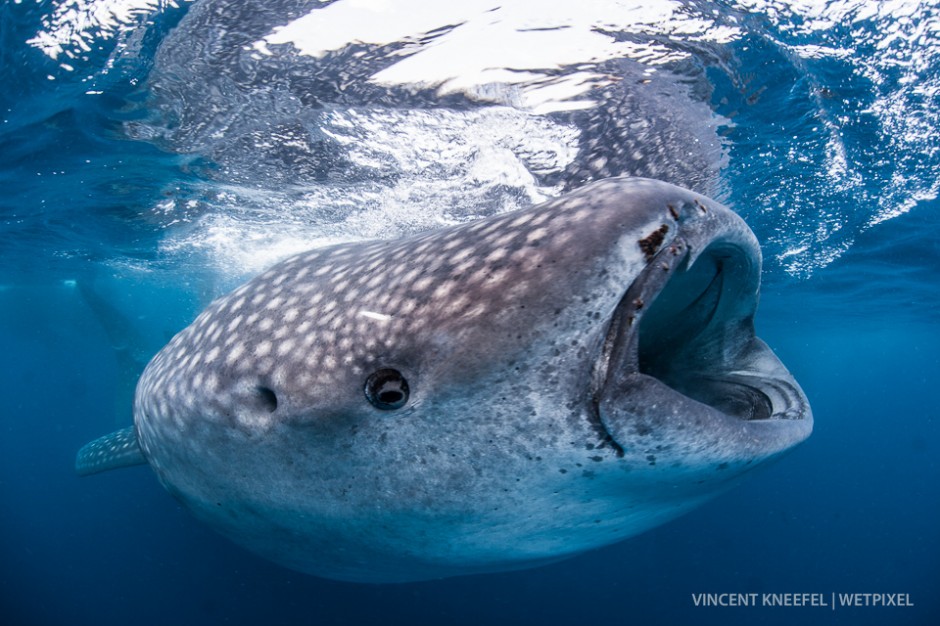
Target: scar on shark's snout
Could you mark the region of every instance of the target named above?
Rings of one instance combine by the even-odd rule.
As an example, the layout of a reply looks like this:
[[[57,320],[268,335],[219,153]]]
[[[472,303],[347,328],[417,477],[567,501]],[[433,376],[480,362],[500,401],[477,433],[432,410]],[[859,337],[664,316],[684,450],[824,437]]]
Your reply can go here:
[[[656,253],[663,242],[666,234],[669,229],[668,225],[664,224],[655,231],[646,237],[638,241],[639,247],[644,254],[647,261],[651,260]]]

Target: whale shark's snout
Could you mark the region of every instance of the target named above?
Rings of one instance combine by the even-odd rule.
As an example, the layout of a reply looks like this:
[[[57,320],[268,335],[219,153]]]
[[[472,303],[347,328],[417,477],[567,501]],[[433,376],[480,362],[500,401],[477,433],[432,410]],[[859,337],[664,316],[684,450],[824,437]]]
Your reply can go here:
[[[761,261],[756,239],[739,216],[707,198],[665,183],[642,179],[608,179],[534,207],[397,241],[360,242],[311,251],[286,260],[215,302],[153,358],[140,379],[135,400],[135,427],[91,443],[79,452],[77,467],[82,474],[147,461],[160,479],[195,515],[241,545],[291,568],[334,578],[363,581],[401,581],[532,566],[621,540],[680,514],[734,483],[733,479],[809,436],[813,420],[805,397],[781,363],[754,333]]]

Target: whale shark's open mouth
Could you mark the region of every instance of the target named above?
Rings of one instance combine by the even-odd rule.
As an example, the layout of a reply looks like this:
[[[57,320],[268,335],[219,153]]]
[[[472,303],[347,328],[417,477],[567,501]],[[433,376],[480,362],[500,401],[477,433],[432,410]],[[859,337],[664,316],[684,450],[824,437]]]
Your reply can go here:
[[[760,259],[756,243],[740,239],[701,241],[702,233],[692,233],[688,240],[680,234],[650,257],[646,268],[626,291],[612,317],[600,363],[598,419],[614,442],[621,446],[639,431],[660,427],[670,429],[687,420],[699,425],[721,425],[722,437],[748,437],[750,446],[768,452],[788,447],[808,435],[811,424],[808,402],[794,380],[769,348],[754,335],[753,318],[758,299]],[[766,429],[754,432],[743,425],[776,422],[773,435]],[[788,428],[783,422],[793,422],[792,432],[783,435],[779,430]],[[754,443],[767,432],[770,440]],[[805,424],[794,424],[808,417]]]

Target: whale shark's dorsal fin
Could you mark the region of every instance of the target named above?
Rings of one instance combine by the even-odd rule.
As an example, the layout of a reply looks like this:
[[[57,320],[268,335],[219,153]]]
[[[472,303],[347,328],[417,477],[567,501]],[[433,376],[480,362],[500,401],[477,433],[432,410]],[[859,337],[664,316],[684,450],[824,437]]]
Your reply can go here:
[[[131,426],[99,438],[83,446],[77,453],[75,467],[78,474],[84,476],[122,467],[143,464],[147,462],[138,444],[135,428]]]

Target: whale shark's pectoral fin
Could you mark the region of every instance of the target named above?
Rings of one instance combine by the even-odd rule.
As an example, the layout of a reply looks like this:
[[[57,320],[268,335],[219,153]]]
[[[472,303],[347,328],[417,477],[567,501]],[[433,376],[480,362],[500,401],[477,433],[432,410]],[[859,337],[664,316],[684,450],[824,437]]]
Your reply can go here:
[[[75,467],[78,474],[84,476],[122,467],[143,464],[147,462],[139,446],[134,426],[132,426],[99,438],[83,446],[77,453]]]

